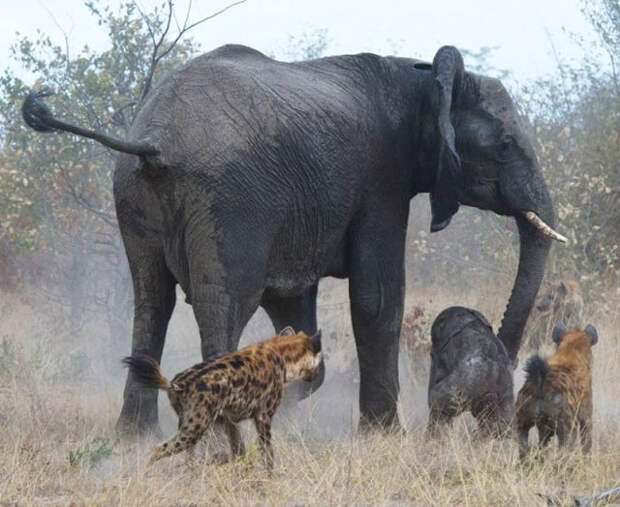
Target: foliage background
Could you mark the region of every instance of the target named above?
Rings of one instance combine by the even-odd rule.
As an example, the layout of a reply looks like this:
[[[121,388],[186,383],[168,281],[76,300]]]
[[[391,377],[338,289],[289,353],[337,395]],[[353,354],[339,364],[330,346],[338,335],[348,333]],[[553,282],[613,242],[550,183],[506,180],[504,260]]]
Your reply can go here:
[[[40,135],[24,127],[19,108],[29,87],[49,86],[58,93],[47,101],[56,114],[76,124],[88,126],[122,137],[127,133],[151,71],[154,83],[170,68],[178,65],[201,50],[181,26],[167,26],[167,5],[146,14],[132,1],[112,10],[99,0],[86,3],[99,24],[107,28],[112,47],[100,53],[87,47],[72,55],[67,44],[58,47],[42,32],[34,40],[19,35],[9,57],[37,78],[34,83],[24,83],[7,67],[0,76],[0,284],[6,309],[17,299],[43,320],[86,358],[92,355],[92,342],[104,344],[112,354],[102,355],[115,364],[120,351],[129,351],[132,304],[131,281],[114,214],[111,177],[116,154],[95,143],[70,135]],[[600,39],[590,46],[575,33],[572,40],[593,57],[577,62],[557,61],[557,67],[547,76],[511,89],[533,140],[555,203],[557,229],[569,238],[569,246],[553,246],[545,284],[566,278],[580,282],[589,316],[603,315],[620,307],[620,255],[618,243],[620,229],[619,106],[617,67],[620,40],[619,3],[613,0],[583,2],[583,12]],[[518,243],[513,220],[475,209],[462,208],[448,229],[439,234],[429,235],[429,207],[426,195],[413,199],[407,246],[407,326],[416,332],[405,340],[408,344],[426,340],[436,294],[449,294],[448,304],[463,304],[470,292],[494,324],[499,324],[503,307],[484,304],[490,297],[506,300],[517,267]],[[327,322],[334,322],[333,339],[350,334],[345,285],[328,280],[321,284],[319,311]],[[290,36],[287,45],[272,52],[273,57],[289,60],[320,57],[328,47],[329,33],[321,29]],[[467,69],[504,78],[510,69],[495,69],[488,63],[495,47],[463,48]],[[258,315],[245,334],[269,333],[264,315]],[[182,353],[188,358],[197,353],[193,350]],[[196,333],[191,323],[187,333]]]

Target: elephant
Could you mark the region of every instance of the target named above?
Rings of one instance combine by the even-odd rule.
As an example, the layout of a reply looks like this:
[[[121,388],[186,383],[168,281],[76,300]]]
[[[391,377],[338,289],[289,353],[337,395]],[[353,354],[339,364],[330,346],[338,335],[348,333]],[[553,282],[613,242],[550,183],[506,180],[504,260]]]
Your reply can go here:
[[[428,389],[429,421],[426,432],[430,435],[435,435],[441,426],[450,423],[454,418],[467,410],[477,419],[480,436],[501,436],[509,433],[512,420],[514,399],[512,366],[505,348],[495,335],[491,325],[481,313],[472,309],[457,306],[445,309],[436,317],[431,329],[431,366]]]
[[[465,71],[461,53],[451,45],[439,48],[432,62],[364,53],[289,63],[279,62],[243,45],[225,45],[195,58],[163,77],[142,102],[125,140],[56,119],[41,100],[49,91],[30,92],[21,109],[25,122],[39,132],[64,131],[92,139],[121,153],[112,176],[116,213],[132,275],[135,306],[131,354],[161,359],[167,326],[175,304],[175,285],[180,285],[192,307],[199,329],[203,359],[235,350],[243,328],[258,307],[263,306],[277,330],[287,326],[315,334],[317,285],[322,277],[348,278],[351,316],[360,372],[360,430],[398,426],[398,348],[405,288],[404,256],[410,201],[416,194],[430,193],[431,232],[442,231],[462,204],[514,217],[521,241],[518,271],[498,335],[513,361],[517,355],[524,326],[539,288],[552,239],[566,241],[554,228],[553,205],[531,143],[523,130],[511,98],[499,80]],[[142,390],[129,374],[117,429],[131,433],[158,428],[156,392]],[[320,384],[322,377],[303,389],[305,395]]]

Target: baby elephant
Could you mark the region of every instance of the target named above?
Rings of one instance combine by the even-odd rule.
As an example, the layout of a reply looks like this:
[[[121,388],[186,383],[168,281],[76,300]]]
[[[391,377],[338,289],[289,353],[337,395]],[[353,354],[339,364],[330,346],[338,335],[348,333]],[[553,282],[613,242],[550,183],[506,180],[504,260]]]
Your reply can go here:
[[[462,307],[450,307],[441,312],[433,323],[431,331],[432,345],[428,400],[430,410],[428,432],[432,435],[436,433],[440,423],[447,423],[463,412],[470,411],[477,420],[481,433],[486,436],[499,435],[509,432],[513,411],[513,383],[511,362],[503,345],[495,335],[489,322],[477,311]]]
[[[556,324],[551,336],[557,347],[556,353],[545,360],[536,354],[527,361],[525,368],[527,375],[526,380],[518,395],[516,413],[516,421],[521,458],[526,456],[528,449],[528,434],[531,427],[536,426],[538,430],[540,446],[545,447],[556,433],[561,447],[575,440],[578,430],[584,452],[588,452],[591,446],[592,410],[591,365],[592,356],[591,347],[597,343],[598,337],[595,327],[588,324],[584,330],[578,329],[568,330],[561,324]]]

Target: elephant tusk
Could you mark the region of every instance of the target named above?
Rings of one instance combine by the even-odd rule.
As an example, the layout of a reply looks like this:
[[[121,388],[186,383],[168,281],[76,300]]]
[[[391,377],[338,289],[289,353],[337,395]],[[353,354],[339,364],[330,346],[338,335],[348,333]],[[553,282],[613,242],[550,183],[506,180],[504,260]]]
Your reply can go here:
[[[531,211],[523,212],[523,214],[528,222],[545,235],[553,239],[563,243],[567,243],[567,238],[560,234],[555,231],[548,225],[535,213]]]

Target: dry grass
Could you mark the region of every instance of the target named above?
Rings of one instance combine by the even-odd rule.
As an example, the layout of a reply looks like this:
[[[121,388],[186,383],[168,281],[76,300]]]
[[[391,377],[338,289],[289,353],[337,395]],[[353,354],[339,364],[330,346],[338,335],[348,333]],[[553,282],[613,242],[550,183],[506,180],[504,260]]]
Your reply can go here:
[[[598,422],[592,456],[584,458],[578,453],[562,453],[552,448],[544,457],[524,466],[518,462],[515,445],[509,441],[475,441],[467,424],[461,422],[436,441],[426,441],[419,429],[407,435],[375,435],[336,441],[305,441],[290,431],[286,439],[279,433],[276,437],[277,464],[273,477],[268,478],[254,447],[250,446],[250,458],[218,467],[202,460],[190,465],[183,456],[158,463],[144,475],[139,473],[150,446],[145,441],[140,445],[117,444],[108,457],[96,455],[95,436],[109,434],[119,407],[108,398],[89,397],[76,393],[59,393],[48,389],[31,392],[14,385],[2,391],[3,429],[0,439],[1,458],[0,463],[0,500],[5,503],[40,505],[46,503],[153,505],[225,504],[230,505],[264,504],[291,505],[314,504],[400,504],[412,502],[422,505],[529,505],[541,503],[537,493],[556,494],[566,491],[579,495],[589,494],[616,484],[619,476],[620,436],[617,424]],[[71,464],[70,457],[90,445],[95,451]]]
[[[587,496],[620,483],[620,391],[618,322],[615,317],[598,326],[601,339],[594,352],[595,427],[592,455],[584,457],[578,452],[560,452],[554,444],[543,456],[521,465],[514,441],[478,441],[474,436],[471,417],[462,417],[436,441],[424,440],[426,378],[405,365],[401,382],[403,386],[401,417],[410,432],[403,434],[359,436],[350,430],[351,422],[357,420],[356,385],[343,386],[341,373],[336,370],[313,400],[291,410],[289,417],[284,409],[274,430],[276,465],[272,478],[266,472],[254,446],[254,429],[245,430],[250,451],[246,459],[220,466],[209,463],[210,449],[203,449],[197,462],[187,463],[184,455],[158,463],[144,474],[140,473],[153,441],[142,441],[132,444],[114,441],[113,427],[120,407],[121,379],[103,379],[91,371],[79,384],[63,377],[59,369],[67,368],[67,361],[49,356],[48,349],[33,355],[33,344],[24,343],[19,346],[8,337],[0,355],[0,505],[84,504],[113,505],[255,505],[371,505],[544,505],[538,493],[554,495],[570,494]],[[164,400],[161,405],[165,434],[172,434],[174,421]],[[350,425],[336,437],[328,437],[331,425],[346,424]],[[326,416],[339,409],[340,419]],[[515,384],[520,387],[522,376],[518,374]]]

